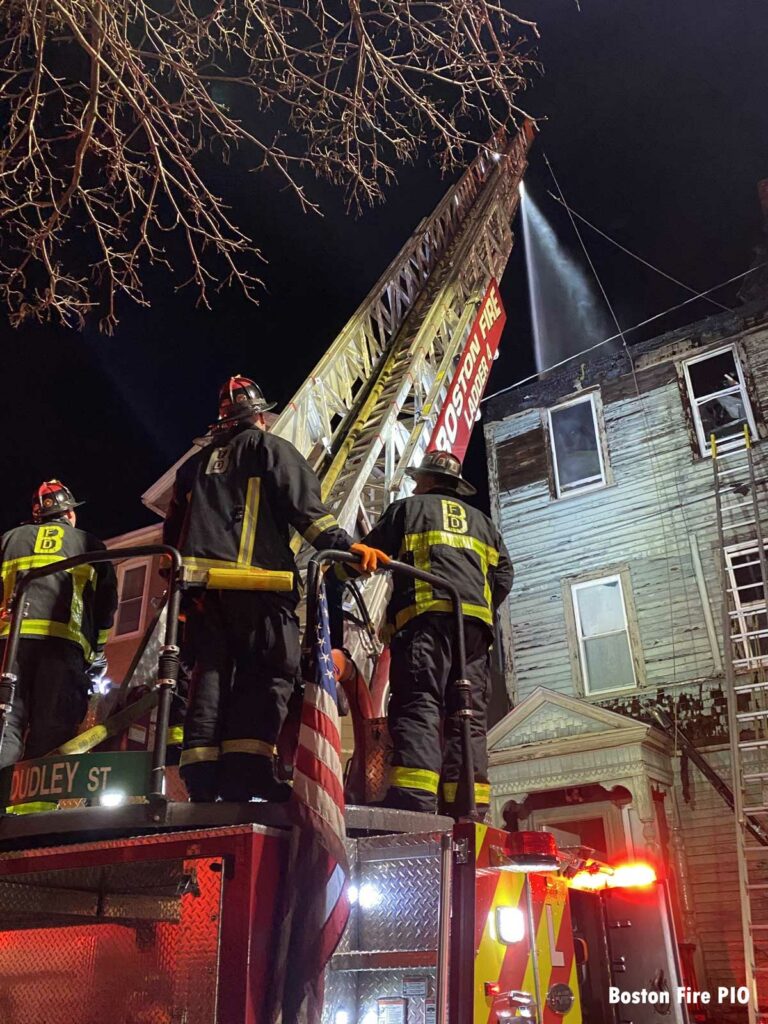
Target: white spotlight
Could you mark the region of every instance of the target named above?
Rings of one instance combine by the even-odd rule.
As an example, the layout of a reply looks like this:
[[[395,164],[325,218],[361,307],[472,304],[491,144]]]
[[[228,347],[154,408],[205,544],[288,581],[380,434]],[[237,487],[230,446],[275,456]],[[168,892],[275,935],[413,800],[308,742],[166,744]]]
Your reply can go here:
[[[358,899],[360,907],[365,910],[371,909],[379,904],[381,900],[381,894],[377,887],[369,883],[365,883],[360,887],[359,892]]]
[[[506,906],[496,908],[496,930],[499,941],[507,945],[513,944],[522,940],[525,934],[525,923],[523,914],[519,908]]]
[[[345,1010],[342,1009],[337,1011],[335,1015],[334,1024],[350,1024],[350,1018],[349,1013]]]
[[[102,793],[99,799],[100,804],[105,807],[116,807],[121,805],[125,802],[126,798],[125,792],[117,790],[113,790]]]
[[[379,1020],[379,1017],[377,1012],[373,1010],[369,1010],[362,1019],[361,1024],[378,1024]]]

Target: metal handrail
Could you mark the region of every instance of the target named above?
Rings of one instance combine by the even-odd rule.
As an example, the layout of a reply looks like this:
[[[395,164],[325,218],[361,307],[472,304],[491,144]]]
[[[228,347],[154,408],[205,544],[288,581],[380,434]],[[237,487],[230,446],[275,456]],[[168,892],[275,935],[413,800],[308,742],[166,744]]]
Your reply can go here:
[[[168,612],[165,631],[165,642],[159,653],[157,686],[159,691],[157,722],[151,764],[149,799],[151,803],[165,802],[165,778],[167,735],[172,697],[179,675],[179,650],[177,636],[180,596],[179,583],[183,559],[177,549],[168,545],[144,545],[134,547],[87,552],[31,569],[18,576],[10,603],[11,617],[0,670],[0,752],[4,741],[7,717],[12,709],[17,679],[16,668],[18,649],[25,608],[23,597],[31,584],[42,578],[72,569],[84,564],[111,563],[134,557],[159,556],[169,558],[171,565],[168,582]]]
[[[459,678],[453,682],[459,697],[458,708],[455,714],[461,726],[462,770],[457,789],[456,806],[460,817],[472,817],[476,815],[474,768],[471,740],[471,725],[473,717],[471,684],[466,677],[466,652],[463,615],[461,597],[457,588],[448,581],[434,574],[395,560],[389,560],[384,568],[388,571],[422,581],[447,593],[451,602],[455,634],[456,656]],[[311,637],[313,628],[317,620],[317,603],[322,564],[341,563],[359,565],[358,559],[351,553],[335,550],[327,550],[318,553],[309,561],[307,576],[307,630],[305,635]]]

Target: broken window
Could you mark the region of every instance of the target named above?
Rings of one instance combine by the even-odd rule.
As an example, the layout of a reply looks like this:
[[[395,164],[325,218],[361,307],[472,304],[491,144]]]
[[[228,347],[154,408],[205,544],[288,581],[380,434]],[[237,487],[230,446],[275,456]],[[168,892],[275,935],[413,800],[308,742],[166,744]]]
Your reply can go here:
[[[749,427],[753,437],[757,436],[755,424],[742,369],[734,347],[730,346],[716,352],[689,360],[684,364],[684,368],[693,417],[701,454],[705,456],[711,452],[711,435],[714,435],[719,445],[726,449],[742,443],[745,425]]]
[[[119,601],[116,619],[115,636],[123,638],[134,635],[140,632],[142,628],[146,586],[148,579],[148,561],[136,562],[125,562],[118,567],[119,593]]]
[[[733,664],[736,671],[747,671],[768,664],[768,619],[760,560],[757,546],[740,545],[726,550],[726,560],[728,575],[728,585],[731,591],[732,601],[730,602],[731,636],[734,654]]]
[[[599,432],[597,412],[593,393],[549,410],[549,427],[556,491],[558,498],[576,491],[603,486],[605,482],[605,470]]]
[[[573,584],[571,588],[584,690],[588,694],[633,688],[637,685],[630,642],[626,608],[620,575],[615,575]]]

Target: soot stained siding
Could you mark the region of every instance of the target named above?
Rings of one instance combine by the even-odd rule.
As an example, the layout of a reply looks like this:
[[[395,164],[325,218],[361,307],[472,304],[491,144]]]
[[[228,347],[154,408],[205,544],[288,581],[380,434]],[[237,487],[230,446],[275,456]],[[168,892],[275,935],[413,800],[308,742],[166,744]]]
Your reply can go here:
[[[542,426],[542,410],[581,393],[579,375],[529,386],[518,410],[502,420],[486,422],[487,442],[494,453],[499,476],[491,481],[495,512],[515,563],[516,581],[509,601],[515,680],[510,689],[520,701],[538,685],[573,695],[561,581],[620,563],[628,564],[645,668],[647,698],[661,689],[673,691],[691,682],[718,678],[719,660],[706,629],[705,610],[719,622],[719,575],[711,462],[693,454],[687,407],[679,388],[679,361],[689,354],[680,342],[673,352],[663,352],[648,366],[652,353],[647,351],[636,378],[615,359],[602,378],[594,371],[586,375],[600,386],[613,482],[592,492],[557,500],[551,495],[548,445]],[[768,325],[761,330],[752,327],[739,341],[749,382],[758,393],[768,389]],[[703,607],[691,546],[698,546],[709,608]],[[768,445],[755,447],[758,478],[768,477]],[[700,741],[713,740],[721,728],[696,728]],[[630,700],[627,694],[608,695],[601,702]],[[768,494],[760,494],[768,516]],[[536,405],[539,389],[546,400]],[[724,342],[712,337],[712,347]],[[690,354],[702,354],[698,346]]]

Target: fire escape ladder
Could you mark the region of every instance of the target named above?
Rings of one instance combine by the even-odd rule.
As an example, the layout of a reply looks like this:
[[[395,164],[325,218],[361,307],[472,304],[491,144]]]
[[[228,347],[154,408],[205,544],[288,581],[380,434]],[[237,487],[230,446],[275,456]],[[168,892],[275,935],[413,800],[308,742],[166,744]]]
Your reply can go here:
[[[722,626],[732,768],[739,888],[745,967],[745,983],[751,993],[748,1009],[749,1024],[759,1024],[768,1007],[768,810],[768,569],[750,432],[746,425],[742,439],[721,443],[712,435],[711,444],[722,591]],[[755,825],[766,841],[756,841]]]

